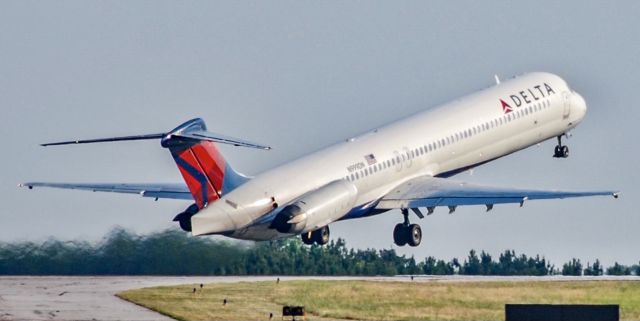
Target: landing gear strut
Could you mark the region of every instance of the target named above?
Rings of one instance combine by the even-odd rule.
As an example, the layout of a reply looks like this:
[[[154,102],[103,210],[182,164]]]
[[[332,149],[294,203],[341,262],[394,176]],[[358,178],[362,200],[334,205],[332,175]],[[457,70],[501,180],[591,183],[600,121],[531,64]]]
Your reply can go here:
[[[421,243],[422,233],[420,226],[417,224],[410,224],[408,217],[408,209],[402,209],[402,213],[404,217],[404,222],[396,225],[393,232],[394,243],[399,246],[403,246],[407,244],[413,247],[417,246]]]
[[[567,158],[569,155],[569,150],[568,146],[564,145],[562,145],[562,141],[561,140],[563,135],[566,135],[564,134],[557,136],[558,142],[558,146],[557,144],[554,150],[554,153],[553,157],[558,158]]]
[[[304,244],[311,245],[315,243],[319,245],[323,245],[327,244],[330,238],[330,231],[328,226],[325,226],[319,229],[301,234],[301,237]]]

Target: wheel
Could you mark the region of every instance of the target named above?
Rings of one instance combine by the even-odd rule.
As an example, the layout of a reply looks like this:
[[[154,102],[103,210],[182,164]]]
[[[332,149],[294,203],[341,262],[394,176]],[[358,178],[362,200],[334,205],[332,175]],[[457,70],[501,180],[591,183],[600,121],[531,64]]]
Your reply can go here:
[[[422,234],[421,227],[417,224],[411,224],[406,230],[406,236],[408,240],[408,244],[413,247],[414,247],[418,246],[421,242]]]
[[[554,157],[559,158],[557,157],[561,157],[562,153],[561,149],[562,149],[560,145],[556,145],[554,151]]]
[[[330,238],[330,231],[328,226],[325,226],[312,232],[312,237],[315,242],[319,245],[324,245],[328,243]]]
[[[403,246],[407,244],[406,232],[405,231],[406,229],[404,225],[400,223],[395,226],[393,233],[394,243],[399,246]]]
[[[569,155],[569,150],[568,146],[565,145],[564,147],[563,145],[561,149],[562,155],[563,158],[567,158]]]
[[[306,232],[301,234],[301,238],[304,244],[308,245],[312,245],[314,243],[313,234],[312,232]]]

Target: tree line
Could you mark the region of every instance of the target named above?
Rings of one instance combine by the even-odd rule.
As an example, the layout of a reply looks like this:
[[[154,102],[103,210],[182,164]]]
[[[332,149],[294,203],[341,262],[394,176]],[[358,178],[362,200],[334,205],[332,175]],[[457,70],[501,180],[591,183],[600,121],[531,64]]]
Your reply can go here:
[[[324,246],[306,246],[297,238],[251,244],[189,236],[182,231],[168,230],[143,236],[116,227],[99,243],[51,240],[42,243],[28,242],[0,243],[0,275],[363,275],[413,275],[417,274],[440,275],[532,275],[537,276],[557,274],[570,275],[640,275],[640,265],[626,266],[617,263],[605,269],[598,260],[583,267],[580,259],[573,259],[558,269],[544,258],[538,255],[531,257],[508,249],[494,259],[489,253],[472,251],[462,262],[455,258],[447,261],[430,257],[418,261],[413,257],[400,256],[392,249],[349,249],[343,239],[337,239]]]

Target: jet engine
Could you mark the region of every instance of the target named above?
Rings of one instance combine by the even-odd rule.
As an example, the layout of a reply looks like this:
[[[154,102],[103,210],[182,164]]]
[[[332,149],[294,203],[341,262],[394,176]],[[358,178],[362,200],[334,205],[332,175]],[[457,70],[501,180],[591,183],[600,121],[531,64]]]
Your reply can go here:
[[[190,205],[184,212],[180,213],[174,217],[173,221],[175,221],[179,222],[180,227],[185,231],[190,232],[192,231],[191,221],[191,217],[200,211],[196,203]]]
[[[289,205],[285,206],[275,217],[270,227],[275,229],[281,233],[303,233],[315,230],[341,218],[351,210],[355,203],[357,195],[357,188],[350,182],[343,180],[337,180],[305,194]]]

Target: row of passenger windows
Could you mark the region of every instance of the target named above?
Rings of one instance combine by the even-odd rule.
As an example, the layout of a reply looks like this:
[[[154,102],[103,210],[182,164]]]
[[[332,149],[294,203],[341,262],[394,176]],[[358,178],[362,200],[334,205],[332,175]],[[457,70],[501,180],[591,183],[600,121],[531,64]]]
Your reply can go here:
[[[378,172],[392,167],[398,164],[403,163],[409,160],[426,154],[448,145],[459,141],[463,139],[469,138],[488,130],[504,125],[522,117],[530,115],[548,108],[551,106],[550,100],[546,99],[539,103],[532,104],[525,108],[520,108],[495,119],[458,132],[401,154],[395,157],[369,166],[363,169],[344,177],[346,180],[353,181],[360,179]]]

